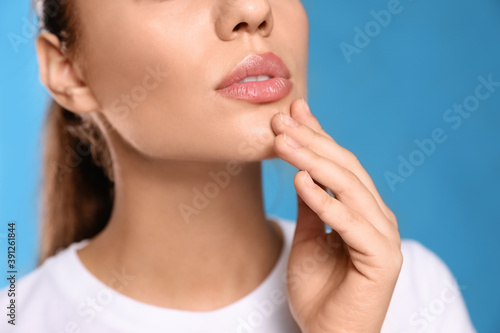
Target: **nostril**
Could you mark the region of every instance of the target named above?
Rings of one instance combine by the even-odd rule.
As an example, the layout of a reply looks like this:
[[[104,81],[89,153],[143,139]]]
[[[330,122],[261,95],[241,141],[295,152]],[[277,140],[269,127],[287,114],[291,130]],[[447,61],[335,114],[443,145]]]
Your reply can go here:
[[[242,22],[238,24],[234,27],[233,31],[237,31],[248,26],[248,24],[244,22]]]
[[[267,22],[265,21],[261,23],[258,28],[260,30],[264,30],[266,28],[267,24]]]

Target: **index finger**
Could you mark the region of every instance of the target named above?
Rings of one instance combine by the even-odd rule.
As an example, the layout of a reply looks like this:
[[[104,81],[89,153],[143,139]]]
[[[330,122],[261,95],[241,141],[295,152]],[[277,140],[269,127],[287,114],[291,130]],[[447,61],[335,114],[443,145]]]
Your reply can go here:
[[[323,136],[332,140],[332,144],[324,145],[320,144],[310,147],[320,155],[324,156],[334,161],[341,166],[349,170],[355,174],[372,194],[385,215],[391,222],[397,226],[397,219],[393,213],[382,199],[371,178],[354,154],[345,148],[341,146],[322,128],[318,120],[310,111],[310,109],[307,103],[304,99],[298,99],[292,103],[290,113],[291,117],[308,127],[312,130],[317,132]]]

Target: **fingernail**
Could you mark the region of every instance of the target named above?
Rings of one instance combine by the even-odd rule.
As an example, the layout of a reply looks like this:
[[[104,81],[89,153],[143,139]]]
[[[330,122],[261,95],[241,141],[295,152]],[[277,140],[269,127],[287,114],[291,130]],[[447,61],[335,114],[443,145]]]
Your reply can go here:
[[[307,185],[311,188],[315,188],[316,185],[310,175],[306,170],[305,172],[305,181]]]
[[[306,99],[302,98],[303,106],[304,104],[304,109],[307,114],[311,114],[311,112],[310,108],[308,104],[305,100]]]
[[[290,127],[297,127],[299,123],[292,118],[286,114],[280,112],[281,122]]]
[[[286,132],[284,135],[284,139],[285,143],[293,148],[299,148],[301,147],[300,143],[299,143],[289,136],[286,135]]]

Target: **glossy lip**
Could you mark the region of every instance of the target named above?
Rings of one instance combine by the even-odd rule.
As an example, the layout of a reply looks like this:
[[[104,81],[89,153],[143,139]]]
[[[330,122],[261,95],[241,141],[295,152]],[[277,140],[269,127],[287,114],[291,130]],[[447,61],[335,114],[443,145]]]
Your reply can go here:
[[[277,101],[288,95],[292,89],[293,85],[290,80],[290,73],[287,67],[279,57],[270,51],[261,55],[253,54],[247,56],[225,77],[217,87],[216,91],[229,98],[246,101],[254,103],[261,103]],[[264,75],[270,76],[270,80],[241,83],[237,83],[245,78],[251,76],[262,76]]]

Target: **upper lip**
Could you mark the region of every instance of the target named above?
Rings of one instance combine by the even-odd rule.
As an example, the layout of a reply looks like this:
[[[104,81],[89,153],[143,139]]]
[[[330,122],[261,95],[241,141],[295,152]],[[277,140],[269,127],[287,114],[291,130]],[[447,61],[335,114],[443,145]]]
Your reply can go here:
[[[223,79],[216,89],[220,90],[237,83],[247,77],[254,76],[261,76],[266,75],[272,78],[277,77],[281,77],[287,79],[291,78],[288,68],[278,56],[272,52],[268,52],[263,54],[251,54],[247,56]]]

